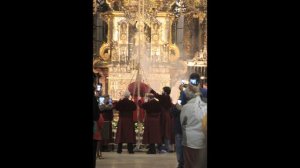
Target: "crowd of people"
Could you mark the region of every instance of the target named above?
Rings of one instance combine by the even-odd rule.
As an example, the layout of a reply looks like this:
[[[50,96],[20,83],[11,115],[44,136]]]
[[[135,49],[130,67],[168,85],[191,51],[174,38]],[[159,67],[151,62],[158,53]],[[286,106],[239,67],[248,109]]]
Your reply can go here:
[[[150,87],[149,94],[147,94],[147,101],[140,100],[136,103],[130,99],[131,95],[129,91],[125,91],[123,98],[116,102],[112,103],[110,97],[105,95],[104,103],[99,103],[99,91],[95,83],[95,95],[93,100],[94,108],[94,157],[94,165],[97,158],[104,159],[101,152],[104,150],[108,151],[108,144],[113,143],[117,144],[117,153],[121,155],[123,143],[127,143],[127,149],[129,154],[134,154],[134,146],[137,142],[133,117],[133,112],[138,108],[143,109],[146,113],[144,119],[144,128],[142,144],[148,145],[146,154],[151,154],[173,152],[172,145],[175,144],[175,148],[178,164],[178,168],[206,168],[206,141],[207,129],[206,125],[207,121],[207,83],[201,83],[199,74],[194,73],[189,76],[190,84],[183,84],[179,86],[180,96],[177,103],[173,104],[170,96],[171,88],[166,86],[162,88],[162,93],[160,94],[155,91]],[[119,112],[119,119],[114,142],[112,136],[112,131],[113,109]]]

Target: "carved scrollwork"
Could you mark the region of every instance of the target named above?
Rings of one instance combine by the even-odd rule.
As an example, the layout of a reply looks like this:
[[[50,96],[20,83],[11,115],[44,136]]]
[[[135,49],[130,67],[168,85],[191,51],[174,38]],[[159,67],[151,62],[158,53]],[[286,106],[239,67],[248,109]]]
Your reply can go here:
[[[103,43],[102,46],[101,46],[99,51],[100,57],[101,58],[106,61],[108,61],[110,58],[110,47],[109,43]]]

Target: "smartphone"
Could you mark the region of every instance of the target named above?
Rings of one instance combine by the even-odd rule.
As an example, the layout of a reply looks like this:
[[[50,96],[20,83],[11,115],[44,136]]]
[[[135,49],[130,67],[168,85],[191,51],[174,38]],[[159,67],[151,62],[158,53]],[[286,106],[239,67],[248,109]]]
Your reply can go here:
[[[181,84],[185,84],[185,80],[181,80]]]
[[[109,98],[109,105],[112,105],[112,98]]]
[[[101,85],[98,84],[97,87],[97,91],[100,91],[101,89]]]
[[[198,85],[198,83],[196,79],[190,79],[190,84],[194,85]]]
[[[100,96],[99,99],[99,105],[103,105],[104,103],[104,99],[106,99],[102,96]]]
[[[177,102],[180,106],[182,101],[180,100],[179,100]]]

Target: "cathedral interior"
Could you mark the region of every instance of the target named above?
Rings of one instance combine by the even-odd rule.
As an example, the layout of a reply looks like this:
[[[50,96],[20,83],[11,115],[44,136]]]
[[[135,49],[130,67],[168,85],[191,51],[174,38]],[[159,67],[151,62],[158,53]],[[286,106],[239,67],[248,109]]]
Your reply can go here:
[[[186,82],[191,73],[196,72],[200,74],[202,83],[207,82],[207,0],[93,0],[93,72],[96,74],[98,82],[102,84],[101,94],[110,96],[114,101],[119,100],[132,82],[136,81],[143,82],[159,93],[164,86],[169,86],[173,90],[170,95],[173,101],[177,101],[179,95],[178,88],[179,85]],[[126,154],[120,159],[115,153],[106,153],[107,158],[97,162],[97,166],[106,167],[140,167],[141,164],[144,167],[175,167],[176,163],[176,156],[174,153],[169,155],[148,157],[139,152],[133,157]],[[143,132],[143,125],[139,118],[136,129],[139,147]],[[118,113],[114,113],[114,118],[112,122],[112,131],[115,136],[118,118]],[[153,158],[158,162],[153,163]]]
[[[100,76],[99,80],[103,85],[103,94],[109,94],[115,101],[121,98],[128,85],[136,79],[137,74],[141,74],[142,82],[149,84],[155,90],[160,91],[163,86],[169,86],[177,89],[182,80],[186,80],[189,74],[193,72],[198,72],[201,76],[202,82],[206,82],[207,78],[207,4],[206,0],[94,0],[93,5],[94,5],[93,16],[94,22],[93,31],[93,71]],[[178,95],[172,95],[176,101]]]

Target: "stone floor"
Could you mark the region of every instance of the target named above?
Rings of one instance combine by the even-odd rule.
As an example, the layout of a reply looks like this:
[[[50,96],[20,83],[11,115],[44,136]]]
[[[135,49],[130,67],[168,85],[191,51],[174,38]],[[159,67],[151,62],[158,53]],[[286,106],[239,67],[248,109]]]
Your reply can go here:
[[[177,165],[176,154],[175,152],[171,153],[157,154],[147,154],[144,152],[136,152],[133,154],[128,154],[127,151],[123,151],[121,155],[115,152],[103,152],[102,154],[104,158],[105,159],[97,159],[96,167],[99,168],[161,168],[159,167],[166,168],[176,168]]]

